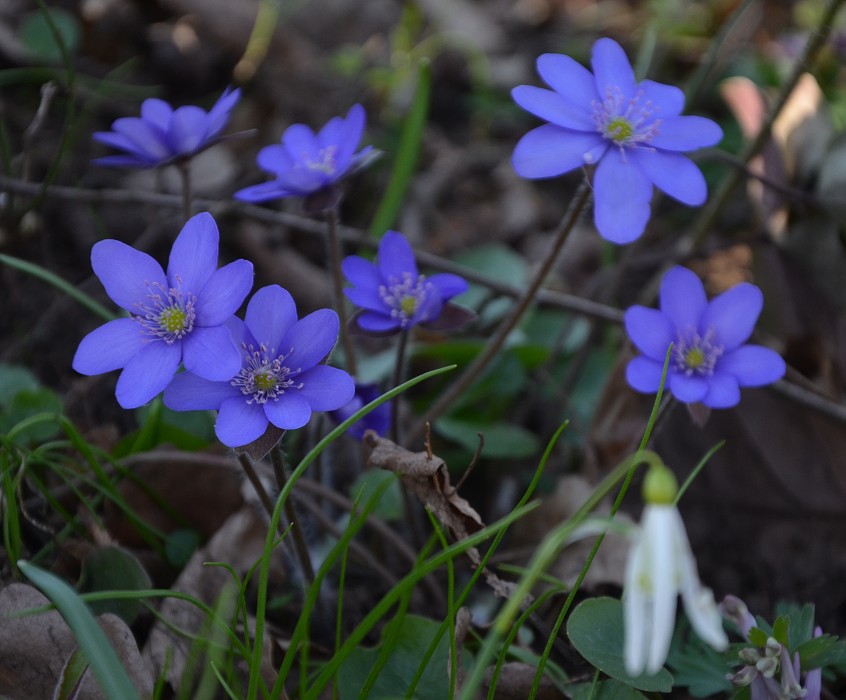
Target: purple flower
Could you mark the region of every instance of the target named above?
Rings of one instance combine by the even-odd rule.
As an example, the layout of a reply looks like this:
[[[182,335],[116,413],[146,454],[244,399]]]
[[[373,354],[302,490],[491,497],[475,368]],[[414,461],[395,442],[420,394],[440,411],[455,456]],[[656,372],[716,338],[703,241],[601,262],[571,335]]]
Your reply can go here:
[[[348,428],[347,432],[360,441],[367,430],[374,430],[379,436],[384,436],[390,427],[392,402],[386,401]],[[338,423],[343,422],[366,405],[378,398],[382,394],[376,384],[362,383],[355,383],[355,395],[349,402],[335,410],[331,411],[331,418]]]
[[[316,135],[307,125],[293,123],[282,135],[281,144],[268,145],[259,152],[257,162],[260,167],[274,176],[274,180],[242,189],[234,194],[235,199],[256,203],[288,197],[305,197],[333,190],[336,183],[348,175],[364,166],[376,154],[370,145],[356,153],[365,125],[365,113],[362,105],[356,104],[348,112],[346,118],[334,117]]]
[[[342,270],[354,287],[343,290],[351,302],[364,310],[355,318],[361,330],[378,333],[389,333],[407,330],[416,324],[431,324],[439,318],[446,303],[453,297],[467,290],[468,286],[464,279],[454,274],[442,273],[428,277],[419,273],[412,249],[403,235],[394,231],[387,231],[382,238],[379,246],[377,263],[373,263],[358,256],[349,256],[342,262]]]
[[[629,243],[642,235],[650,214],[650,203],[654,185],[682,203],[693,206],[701,205],[707,197],[706,184],[701,172],[682,152],[716,144],[722,137],[722,130],[708,118],[680,115],[684,105],[684,93],[678,88],[648,80],[638,82],[622,48],[614,40],[603,38],[594,43],[592,54],[592,73],[568,56],[546,53],[537,59],[537,71],[552,90],[525,85],[516,87],[511,94],[520,106],[549,123],[531,130],[518,142],[513,155],[513,167],[520,176],[532,179],[554,177],[584,165],[597,165],[593,181],[595,226],[604,238],[618,244]]]
[[[777,381],[785,374],[785,362],[775,351],[758,345],[744,344],[752,332],[763,305],[763,296],[759,288],[749,283],[741,283],[708,301],[702,283],[692,271],[682,267],[673,267],[663,278],[660,291],[660,311],[636,305],[625,312],[625,327],[630,338],[642,355],[631,360],[626,371],[627,381],[635,390],[646,393],[658,391],[667,350],[672,342],[673,348],[668,367],[667,386],[677,399],[686,403],[700,402],[712,408],[729,408],[740,401],[740,387],[762,386]]]
[[[248,444],[262,436],[270,423],[283,430],[300,428],[309,421],[312,412],[336,409],[350,401],[354,393],[354,382],[345,371],[319,363],[331,352],[338,338],[339,324],[337,313],[328,309],[318,310],[299,320],[294,302],[290,294],[276,284],[257,290],[248,304],[245,321],[233,317],[227,325],[241,350],[239,366],[225,381],[211,381],[191,371],[177,375],[164,393],[164,405],[179,411],[217,409],[218,415],[215,430],[218,438],[227,446],[236,447]]]
[[[140,117],[121,118],[114,121],[110,132],[95,132],[92,137],[99,142],[125,152],[125,154],[108,156],[93,160],[95,164],[103,166],[132,167],[148,168],[168,164],[178,159],[187,158],[212,145],[226,125],[232,110],[240,98],[241,90],[227,88],[209,112],[197,106],[184,106],[174,109],[165,101],[155,98],[146,99],[142,104]]]
[[[186,223],[173,245],[166,274],[152,257],[117,240],[103,240],[93,246],[91,256],[93,269],[111,299],[132,316],[107,322],[83,338],[73,359],[73,368],[81,374],[94,375],[123,368],[116,387],[116,398],[123,408],[133,408],[143,405],[160,393],[171,380],[181,363],[189,370],[212,381],[233,377],[240,365],[240,355],[225,324],[242,303],[252,286],[253,265],[240,259],[217,270],[219,233],[211,214],[201,212]]]

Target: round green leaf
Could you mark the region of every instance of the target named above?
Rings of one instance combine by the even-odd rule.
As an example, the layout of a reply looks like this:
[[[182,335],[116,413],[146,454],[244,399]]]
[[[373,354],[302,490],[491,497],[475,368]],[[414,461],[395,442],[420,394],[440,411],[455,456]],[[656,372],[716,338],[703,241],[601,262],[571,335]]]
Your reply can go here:
[[[39,11],[31,14],[23,23],[20,30],[20,39],[29,51],[40,58],[50,61],[62,61],[62,53],[44,12]],[[48,10],[52,23],[60,36],[69,55],[76,52],[79,46],[81,33],[78,20],[72,13],[58,8],[53,8]]]
[[[585,600],[572,612],[567,625],[567,633],[574,646],[585,659],[598,669],[612,678],[640,690],[666,692],[672,690],[674,678],[665,668],[652,676],[644,674],[633,678],[626,672],[623,660],[623,616],[622,605],[619,600],[608,597],[598,597]]]

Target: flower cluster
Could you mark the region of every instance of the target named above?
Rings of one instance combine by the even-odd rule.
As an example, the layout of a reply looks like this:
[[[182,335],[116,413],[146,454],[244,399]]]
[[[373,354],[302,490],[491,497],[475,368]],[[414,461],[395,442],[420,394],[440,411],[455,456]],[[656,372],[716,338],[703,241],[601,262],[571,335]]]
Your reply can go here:
[[[93,375],[123,368],[116,387],[116,399],[123,408],[134,408],[145,404],[161,392],[173,378],[181,363],[189,370],[209,380],[227,379],[235,374],[240,363],[237,349],[224,325],[239,307],[252,287],[253,265],[240,259],[217,270],[219,235],[214,219],[206,212],[195,216],[186,223],[173,244],[166,274],[152,257],[116,240],[103,240],[94,245],[91,255],[93,269],[112,301],[130,313],[130,317],[113,320],[89,333],[81,342],[73,360],[73,368],[82,374]]]
[[[636,391],[653,394],[659,389],[667,350],[673,345],[668,369],[667,384],[673,395],[680,401],[687,403],[700,402],[711,408],[726,408],[734,406],[740,401],[740,387],[759,387],[776,381],[784,375],[786,367],[783,359],[772,349],[747,343],[763,306],[763,296],[759,288],[749,283],[742,283],[708,301],[701,280],[691,271],[682,267],[673,267],[663,278],[660,290],[660,310],[639,306],[630,307],[625,313],[625,328],[630,338],[642,355],[631,360],[626,371],[627,381]]]
[[[124,155],[113,155],[95,159],[94,163],[102,166],[135,167],[147,168],[168,164],[194,155],[214,143],[228,122],[231,112],[240,98],[241,90],[227,88],[208,113],[200,107],[189,105],[173,109],[166,101],[156,98],[147,99],[142,104],[140,117],[119,118],[112,124],[112,131],[94,133],[93,137],[96,141],[124,152]]]
[[[603,38],[594,43],[591,62],[593,74],[567,55],[545,54],[537,59],[537,71],[552,90],[525,85],[516,87],[512,92],[513,99],[524,109],[549,122],[528,132],[518,143],[513,154],[513,166],[520,176],[533,179],[554,177],[584,165],[596,165],[593,181],[595,226],[604,238],[618,244],[629,243],[641,236],[649,219],[653,185],[684,204],[694,206],[701,205],[708,195],[702,172],[682,153],[715,144],[722,139],[722,131],[713,121],[702,117],[681,115],[685,96],[678,88],[648,80],[638,82],[623,50],[614,40]]]
[[[348,112],[345,118],[333,117],[316,135],[307,125],[295,124],[287,128],[281,139],[281,143],[264,147],[258,154],[257,162],[260,167],[274,176],[273,180],[239,190],[234,196],[238,200],[256,203],[288,197],[307,197],[314,201],[318,197],[325,205],[318,208],[328,208],[337,198],[334,188],[340,180],[365,166],[377,154],[369,145],[356,153],[365,127],[365,113],[362,105],[356,104]]]
[[[641,673],[656,674],[663,665],[668,653],[675,623],[677,596],[681,594],[685,611],[696,633],[716,650],[726,649],[728,642],[712,592],[701,584],[684,525],[674,501],[677,490],[674,474],[664,466],[652,465],[645,479],[643,492],[646,503],[636,541],[630,552],[626,568],[623,599],[624,613],[624,660],[627,672],[634,677]]]
[[[454,274],[444,273],[427,276],[419,273],[413,250],[403,235],[394,231],[388,231],[383,235],[379,247],[377,264],[358,256],[349,256],[342,263],[343,272],[353,286],[344,290],[347,297],[363,310],[355,319],[360,329],[367,332],[388,334],[408,330],[416,325],[432,325],[440,318],[445,307],[453,297],[466,291],[468,286],[464,279]],[[469,318],[459,313],[462,322]]]

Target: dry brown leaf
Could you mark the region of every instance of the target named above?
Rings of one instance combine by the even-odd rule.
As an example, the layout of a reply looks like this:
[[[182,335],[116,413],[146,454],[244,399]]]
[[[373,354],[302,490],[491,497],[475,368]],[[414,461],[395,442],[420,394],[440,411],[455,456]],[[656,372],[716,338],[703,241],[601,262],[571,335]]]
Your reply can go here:
[[[507,662],[503,666],[492,696],[494,700],[524,700],[529,696],[537,670],[535,666],[519,662]],[[536,696],[537,700],[565,700],[568,696],[559,690],[548,677],[542,676]],[[487,697],[494,670],[492,666],[486,671],[482,689]]]

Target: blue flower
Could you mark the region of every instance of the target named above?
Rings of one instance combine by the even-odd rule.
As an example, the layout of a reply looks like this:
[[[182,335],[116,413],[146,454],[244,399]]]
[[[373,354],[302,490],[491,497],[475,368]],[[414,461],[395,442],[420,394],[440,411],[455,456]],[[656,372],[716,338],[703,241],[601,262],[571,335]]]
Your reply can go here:
[[[386,401],[348,428],[347,432],[360,441],[367,430],[374,430],[379,436],[384,436],[390,427],[392,402]],[[335,422],[340,423],[347,419],[363,407],[378,398],[382,394],[376,384],[362,383],[355,383],[355,395],[348,403],[331,412],[331,417]]]
[[[125,154],[102,157],[93,161],[97,165],[107,166],[148,168],[162,165],[191,156],[213,144],[226,125],[232,110],[240,98],[241,90],[227,88],[209,112],[197,106],[184,106],[174,109],[165,101],[155,98],[146,99],[142,104],[140,117],[121,118],[114,121],[110,132],[95,132],[92,137],[99,142],[125,152]]]
[[[633,343],[642,354],[629,362],[626,373],[628,383],[636,390],[645,393],[655,393],[659,388],[666,352],[672,342],[673,348],[668,367],[667,386],[677,399],[686,403],[700,402],[711,408],[729,408],[740,401],[740,387],[757,387],[775,382],[783,376],[786,368],[784,360],[772,349],[746,343],[752,332],[763,305],[763,296],[759,288],[749,283],[741,283],[708,301],[702,283],[692,271],[682,267],[673,267],[663,278],[660,291],[660,311],[636,305],[625,312],[625,328]]]
[[[358,256],[349,256],[342,262],[342,270],[354,287],[343,290],[351,302],[364,310],[355,319],[361,330],[378,333],[390,333],[406,330],[418,324],[431,324],[439,318],[447,302],[453,297],[467,290],[468,286],[464,279],[454,274],[442,273],[429,277],[419,274],[412,248],[402,234],[394,231],[387,231],[382,238],[379,246],[377,263],[370,262]]]
[[[116,398],[123,408],[133,408],[143,405],[160,393],[171,380],[181,363],[189,370],[212,381],[234,376],[240,366],[240,354],[225,324],[242,303],[252,286],[253,265],[240,259],[217,270],[219,233],[211,214],[201,213],[190,219],[177,237],[171,251],[166,274],[152,257],[117,240],[103,240],[93,246],[91,256],[93,269],[111,299],[132,315],[108,322],[83,338],[73,359],[73,368],[81,374],[94,375],[123,368],[116,387]]]
[[[174,410],[219,410],[215,430],[220,442],[231,447],[247,445],[262,436],[270,423],[283,430],[300,428],[308,422],[313,412],[338,409],[353,398],[355,383],[345,371],[319,363],[331,352],[338,338],[339,322],[336,312],[328,309],[318,310],[297,321],[296,306],[290,294],[277,284],[257,290],[248,304],[245,321],[233,317],[227,325],[241,350],[239,366],[225,381],[211,381],[190,371],[177,375],[165,391],[164,404]]]
[[[604,238],[618,244],[628,243],[641,236],[649,219],[653,185],[684,204],[697,207],[705,201],[707,192],[705,180],[697,166],[681,153],[716,144],[722,137],[722,130],[708,118],[680,115],[684,105],[684,93],[676,87],[647,80],[638,82],[622,48],[614,40],[603,38],[594,43],[592,54],[593,74],[567,55],[543,54],[537,60],[537,71],[553,90],[524,85],[516,87],[511,94],[520,106],[549,123],[531,130],[518,142],[513,155],[513,167],[520,176],[532,179],[554,177],[584,165],[596,165],[593,182],[595,226]]]
[[[367,164],[376,153],[369,145],[356,153],[365,127],[365,113],[362,105],[356,104],[348,111],[346,118],[334,117],[316,135],[307,125],[293,123],[282,135],[281,144],[270,145],[260,150],[257,159],[258,166],[274,176],[274,180],[242,189],[234,194],[235,199],[256,203],[288,197],[305,197],[331,191],[338,181]]]

